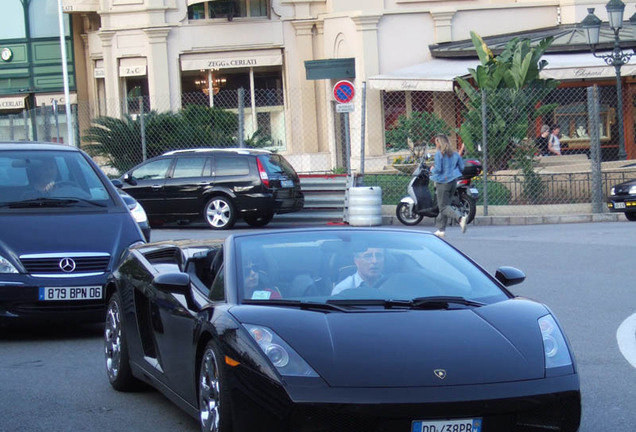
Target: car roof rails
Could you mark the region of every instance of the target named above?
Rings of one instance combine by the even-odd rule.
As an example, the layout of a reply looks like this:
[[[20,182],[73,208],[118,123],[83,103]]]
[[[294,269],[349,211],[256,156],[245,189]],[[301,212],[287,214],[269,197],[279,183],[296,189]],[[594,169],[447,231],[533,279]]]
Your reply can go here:
[[[264,149],[242,148],[208,148],[203,147],[199,148],[187,149],[174,150],[163,153],[164,156],[179,154],[192,153],[219,152],[231,152],[241,154],[253,154],[257,153],[262,154],[269,154],[272,152]]]

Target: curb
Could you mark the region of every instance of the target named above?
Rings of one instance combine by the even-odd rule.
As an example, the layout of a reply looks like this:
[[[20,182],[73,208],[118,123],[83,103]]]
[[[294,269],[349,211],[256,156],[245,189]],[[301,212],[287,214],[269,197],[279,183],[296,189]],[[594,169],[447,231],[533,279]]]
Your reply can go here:
[[[575,214],[553,215],[505,216],[476,216],[471,225],[476,226],[499,225],[529,225],[550,224],[573,223],[610,222],[617,222],[625,220],[622,213],[594,213],[592,214]],[[402,225],[394,215],[389,215],[383,214],[382,219],[382,225]],[[427,218],[433,221],[433,218]]]

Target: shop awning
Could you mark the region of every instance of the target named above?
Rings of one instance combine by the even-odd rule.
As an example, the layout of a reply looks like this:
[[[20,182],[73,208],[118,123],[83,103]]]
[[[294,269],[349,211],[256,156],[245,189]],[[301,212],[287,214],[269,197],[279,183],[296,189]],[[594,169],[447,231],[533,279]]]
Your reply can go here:
[[[436,58],[428,61],[389,73],[375,76],[369,78],[369,87],[375,89],[389,91],[427,91],[448,92],[453,91],[455,78],[469,76],[468,69],[473,68],[480,64],[478,59],[466,59]],[[594,57],[591,53],[555,53],[542,56],[548,63],[541,73],[541,78],[551,78],[559,80],[579,81],[583,79],[602,79],[615,77],[615,70],[613,66],[607,66],[602,59]],[[620,73],[624,76],[636,75],[636,64],[627,64],[622,66]]]
[[[6,96],[0,97],[0,110],[8,110],[25,109],[25,99],[26,95],[21,95],[19,96]]]
[[[279,49],[267,49],[263,50],[249,50],[243,51],[221,52],[196,53],[182,54],[180,60],[181,66],[181,70],[185,71],[190,70],[197,70],[220,69],[282,65],[282,51]]]

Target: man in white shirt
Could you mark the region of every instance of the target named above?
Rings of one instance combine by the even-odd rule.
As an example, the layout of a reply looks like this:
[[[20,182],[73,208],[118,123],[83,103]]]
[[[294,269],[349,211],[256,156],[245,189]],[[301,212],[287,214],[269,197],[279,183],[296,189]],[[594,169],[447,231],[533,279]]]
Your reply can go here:
[[[347,289],[371,287],[382,278],[384,269],[384,250],[380,248],[375,248],[369,247],[363,251],[359,252],[354,255],[354,262],[357,268],[357,272],[346,278],[334,287],[331,294],[335,295]]]

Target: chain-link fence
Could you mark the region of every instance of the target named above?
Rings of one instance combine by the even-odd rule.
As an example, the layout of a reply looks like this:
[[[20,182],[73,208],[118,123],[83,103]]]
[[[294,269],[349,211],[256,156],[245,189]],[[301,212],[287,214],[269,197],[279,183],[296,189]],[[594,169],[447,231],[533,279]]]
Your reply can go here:
[[[483,164],[484,173],[472,182],[479,190],[484,214],[504,205],[512,213],[532,213],[539,207],[545,213],[551,213],[550,206],[566,204],[594,204],[595,211],[604,211],[599,205],[612,185],[636,175],[625,161],[617,162],[620,145],[616,107],[616,90],[614,86],[588,88],[568,87],[552,89],[534,88],[471,93],[366,91],[364,87],[357,88],[353,105],[341,106],[329,101],[331,89],[325,82],[301,89],[243,89],[188,93],[175,100],[165,97],[136,97],[121,101],[80,102],[72,107],[74,141],[95,158],[108,175],[116,176],[144,160],[171,150],[200,147],[249,147],[264,148],[283,153],[299,173],[363,173],[363,184],[382,186],[384,204],[396,204],[403,195],[415,165],[424,154],[435,152],[432,138],[436,133],[445,132],[464,150],[464,159],[477,159]],[[31,140],[69,142],[64,107],[44,107],[0,117],[0,139],[11,141]],[[561,156],[551,156],[546,146],[550,135],[540,138],[542,125],[557,126]],[[632,118],[625,124],[633,130]]]

